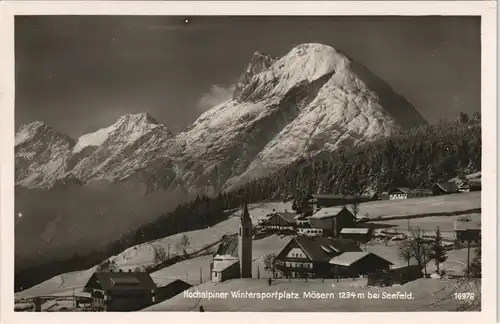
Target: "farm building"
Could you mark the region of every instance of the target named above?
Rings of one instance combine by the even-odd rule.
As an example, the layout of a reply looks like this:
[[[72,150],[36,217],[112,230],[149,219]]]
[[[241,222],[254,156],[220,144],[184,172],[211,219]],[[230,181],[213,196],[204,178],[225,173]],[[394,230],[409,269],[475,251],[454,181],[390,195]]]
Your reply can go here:
[[[458,192],[458,188],[456,184],[452,182],[441,182],[433,185],[431,190],[432,190],[434,196],[449,194],[456,193]]]
[[[155,304],[171,298],[188,289],[193,286],[180,279],[174,279],[169,282],[165,283],[158,287],[155,297]]]
[[[318,211],[309,218],[310,225],[311,229],[322,230],[322,235],[326,235],[334,237],[338,237],[342,229],[346,227],[354,227],[356,222],[354,215],[345,207],[331,207],[329,208],[325,208]]]
[[[372,232],[371,228],[343,228],[340,232],[340,238],[347,239],[351,239],[358,242],[363,243],[370,241]]]
[[[390,201],[391,200],[395,200],[408,199],[409,194],[411,189],[402,187],[398,187],[392,189],[388,192]]]
[[[210,265],[211,269],[211,280],[214,282],[221,282],[229,279],[238,278],[252,278],[252,224],[246,203],[243,207],[243,211],[239,228],[238,235],[226,237],[220,244],[214,256],[213,261]]]
[[[151,305],[155,302],[155,296],[157,292],[157,286],[147,272],[96,272],[90,278],[84,288],[84,292],[90,292],[92,299],[92,309],[96,311],[136,311]]]
[[[276,212],[269,215],[269,217],[260,224],[264,228],[269,231],[273,231],[292,230],[296,227],[296,223],[295,218],[298,214],[287,212]]]
[[[373,253],[363,252],[345,252],[333,258],[329,262],[329,264],[333,265],[333,272],[340,277],[356,277],[361,275],[366,276],[372,273],[375,273],[383,271],[389,271],[390,267],[393,263]]]
[[[456,235],[456,239],[463,242],[467,242],[468,241],[473,242],[477,242],[481,241],[481,223],[469,220],[467,221],[463,221],[457,220],[454,224],[454,230]]]
[[[394,188],[388,192],[389,198],[390,200],[409,199],[407,198],[425,197],[432,196],[433,194],[432,190],[423,188],[409,189],[411,188],[401,187],[396,187],[398,188]]]
[[[388,268],[391,263],[371,253],[366,253],[361,250],[356,242],[346,239],[337,239],[322,237],[317,237],[297,236],[291,240],[280,253],[276,256],[276,266],[285,276],[293,278],[333,278],[338,276],[351,277],[356,277],[367,272]]]
[[[410,191],[410,196],[413,197],[426,197],[433,196],[433,191],[430,189],[421,188],[417,188]]]
[[[418,265],[407,265],[403,266],[391,266],[388,272],[385,268],[381,271],[373,272],[368,275],[368,286],[391,286],[395,284],[404,284],[410,281],[417,280],[423,276],[421,269]]]
[[[461,192],[481,191],[481,180],[466,180],[458,183],[458,191]]]

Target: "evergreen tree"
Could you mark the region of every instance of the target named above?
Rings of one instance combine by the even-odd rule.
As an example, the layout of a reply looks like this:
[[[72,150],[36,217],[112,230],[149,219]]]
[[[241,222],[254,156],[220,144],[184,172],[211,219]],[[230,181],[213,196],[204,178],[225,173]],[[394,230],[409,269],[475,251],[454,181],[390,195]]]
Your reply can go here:
[[[446,251],[443,245],[443,240],[441,232],[439,228],[439,226],[436,230],[436,234],[434,239],[431,245],[431,248],[430,259],[434,261],[436,265],[437,273],[440,273],[440,264],[444,262],[447,258]]]

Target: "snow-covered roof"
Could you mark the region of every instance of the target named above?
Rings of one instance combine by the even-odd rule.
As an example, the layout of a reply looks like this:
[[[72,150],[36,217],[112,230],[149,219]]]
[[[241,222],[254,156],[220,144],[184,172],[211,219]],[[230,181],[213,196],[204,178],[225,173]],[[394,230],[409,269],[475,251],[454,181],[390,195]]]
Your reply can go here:
[[[369,228],[343,228],[340,233],[343,234],[366,234],[369,232]]]
[[[224,260],[220,260],[214,261],[214,264],[213,271],[220,272],[237,263],[239,263],[239,259],[226,259]]]

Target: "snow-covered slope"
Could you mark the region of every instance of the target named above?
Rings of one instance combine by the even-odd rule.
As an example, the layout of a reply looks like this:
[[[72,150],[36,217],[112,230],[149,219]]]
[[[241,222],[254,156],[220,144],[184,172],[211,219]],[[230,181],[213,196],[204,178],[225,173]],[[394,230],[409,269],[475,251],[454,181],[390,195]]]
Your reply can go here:
[[[176,248],[181,241],[183,233],[179,233],[174,235],[128,248],[119,254],[108,258],[109,261],[113,261],[119,269],[126,271],[133,269],[142,268],[156,264],[155,257],[155,251],[162,249],[166,254],[175,255],[181,252]],[[84,286],[97,267],[97,265],[90,269],[62,274],[56,276],[37,285],[14,294],[16,298],[28,298],[39,296],[55,295],[59,296],[73,293],[73,289],[79,290]],[[187,250],[188,253],[200,250],[207,246],[219,242],[223,235],[230,235],[236,233],[240,222],[239,217],[241,214],[241,209],[233,213],[228,219],[208,228],[194,231],[184,232],[189,237],[190,245]],[[249,209],[252,220],[256,225],[258,219],[270,213],[274,210],[283,211],[291,208],[291,203],[272,202],[263,204],[253,204],[249,205]],[[181,267],[180,271],[183,275],[188,271],[194,271],[197,275],[199,272],[199,267],[186,268],[186,264],[170,266],[170,270]],[[165,273],[169,273],[169,269],[163,269],[151,275],[158,282],[165,278]],[[203,266],[208,267],[210,257],[201,257],[206,261]],[[284,241],[276,237],[267,242]],[[193,262],[191,259],[184,262]],[[260,246],[256,240],[256,246]],[[191,278],[199,278],[192,275]]]
[[[329,46],[312,43],[299,45],[280,58],[256,52],[235,88],[233,98],[205,112],[186,130],[174,137],[167,129],[147,114],[125,115],[113,125],[80,137],[76,143],[67,137],[51,135],[41,138],[36,131],[38,122],[21,129],[16,136],[16,180],[18,185],[38,187],[51,187],[59,177],[77,179],[84,183],[92,180],[103,179],[135,186],[143,186],[146,192],[175,189],[184,189],[194,192],[227,189],[280,168],[301,157],[313,155],[324,150],[334,150],[341,146],[353,146],[389,135],[398,127],[408,127],[426,122],[403,97],[396,94],[386,83],[375,76],[368,69]]]

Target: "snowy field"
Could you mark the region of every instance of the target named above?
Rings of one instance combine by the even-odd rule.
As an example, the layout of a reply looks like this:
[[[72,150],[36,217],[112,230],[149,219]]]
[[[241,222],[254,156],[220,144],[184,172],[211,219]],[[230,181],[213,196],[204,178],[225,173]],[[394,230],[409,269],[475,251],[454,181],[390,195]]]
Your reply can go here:
[[[438,226],[442,234],[443,238],[450,240],[455,240],[454,224],[458,219],[466,215],[461,215],[457,216],[438,216],[414,218],[409,220],[406,219],[390,220],[366,223],[368,225],[372,224],[378,227],[383,227],[387,226],[387,228],[381,230],[389,232],[394,231],[400,233],[408,234],[408,223],[411,228],[419,227],[424,235],[434,236]],[[480,224],[481,222],[481,214],[477,213],[467,214],[473,223]]]
[[[389,200],[385,200],[363,203],[359,205],[359,211],[358,216],[366,216],[370,218],[374,218],[381,217],[382,219],[386,217],[427,214],[457,212],[481,208],[481,192],[471,192],[469,193],[461,193],[439,196],[435,196],[394,201]]]
[[[471,283],[463,284],[457,280],[420,279],[402,286],[384,287],[365,287],[366,283],[363,279],[358,281],[347,280],[338,282],[334,280],[310,280],[306,282],[302,280],[277,280],[269,287],[266,279],[238,279],[216,284],[210,282],[187,290],[190,291],[229,292],[227,299],[219,298],[210,299],[194,298],[189,298],[181,294],[159,304],[147,308],[142,311],[199,311],[199,305],[207,311],[276,312],[281,311],[304,312],[349,312],[432,311],[453,311],[460,305],[460,301],[453,298],[453,292],[471,291],[470,284],[480,295],[480,283]],[[292,292],[299,294],[299,299],[284,299],[272,298],[263,300],[255,298],[236,298],[231,296],[230,292],[242,291],[257,293]],[[358,298],[342,299],[336,295],[334,299],[304,299],[303,292],[333,293],[346,292],[355,293]],[[368,299],[368,293],[376,293],[381,294],[384,293],[412,293],[413,299]]]
[[[440,265],[440,270],[446,271],[446,273],[457,276],[466,276],[467,262],[467,257],[468,249],[464,247],[464,249],[448,251],[447,254],[447,260]],[[436,271],[436,267],[433,261],[427,264],[427,272],[432,273]],[[475,256],[475,248],[471,247],[470,252],[470,263]]]
[[[426,213],[459,211],[476,208],[480,208],[480,192],[472,192],[445,196],[409,199],[402,201],[379,201],[360,204],[360,215],[367,213],[372,217],[406,214],[406,215]],[[73,294],[73,288],[78,293],[93,273],[95,268],[86,270],[68,273],[56,276],[36,286],[15,294],[15,298],[26,298],[40,296],[57,295],[57,296]],[[169,244],[171,255],[177,254],[176,247],[183,234],[177,234],[165,238],[129,248],[118,255],[110,258],[115,261],[118,266],[124,270],[154,264],[154,247],[161,247],[167,252]],[[160,270],[152,275],[159,282],[174,278],[185,279],[189,282],[198,284],[201,270],[203,282],[208,279],[210,255],[204,257],[187,260]],[[187,252],[192,252],[203,248],[218,241],[223,234],[233,234],[237,232],[239,221],[238,217],[230,217],[229,219],[209,228],[186,233],[190,239],[191,245]],[[278,253],[288,241],[275,236],[271,236],[254,242],[254,277],[259,267],[260,277],[265,279],[268,275],[263,268],[262,256],[268,253]],[[253,222],[257,224],[257,219],[270,213],[274,210],[279,211],[291,210],[291,203],[274,202],[249,205],[249,209]],[[439,224],[443,226],[442,231],[451,227],[455,216],[415,218],[411,220],[411,225],[434,230],[434,225]],[[388,220],[383,223],[398,225],[402,229],[407,226],[407,220]],[[373,249],[383,254],[394,255],[393,249],[388,249],[374,245]],[[239,216],[241,212],[237,211],[233,216]]]

